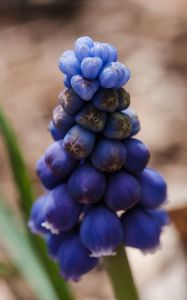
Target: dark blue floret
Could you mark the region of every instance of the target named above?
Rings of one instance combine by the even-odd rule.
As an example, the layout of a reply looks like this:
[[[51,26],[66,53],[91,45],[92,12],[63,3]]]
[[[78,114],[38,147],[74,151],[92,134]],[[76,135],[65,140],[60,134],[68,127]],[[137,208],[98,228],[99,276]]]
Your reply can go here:
[[[127,153],[127,158],[124,165],[124,168],[130,172],[136,174],[138,174],[143,171],[143,170],[146,166],[148,162],[150,157],[150,153],[148,148],[144,143],[137,139],[131,138],[124,140],[124,142],[123,143],[126,149]]]
[[[70,89],[66,89],[60,93],[59,98],[59,102],[60,104],[63,108],[66,113],[70,115],[74,115],[79,112],[84,105],[85,105],[85,101],[82,100],[75,92],[71,87]]]
[[[66,134],[69,129],[75,124],[75,120],[74,120],[73,116],[69,115],[68,113],[64,111],[63,107],[60,105],[59,105],[55,107],[52,113],[52,118],[54,126],[58,129],[65,134]]]
[[[134,110],[130,108],[126,108],[128,109],[122,111],[123,116],[129,118],[131,125],[131,129],[130,136],[133,136],[137,134],[140,130],[140,122],[138,117]]]
[[[139,182],[141,187],[140,202],[141,205],[147,208],[155,208],[161,205],[166,200],[167,194],[167,186],[165,180],[161,174],[155,170],[154,170],[150,168],[145,168],[144,170],[138,177]]]
[[[117,110],[119,107],[119,99],[118,92],[114,89],[108,89],[100,88],[95,94],[92,101],[93,101],[94,106],[101,111],[109,112],[113,112]]]
[[[62,184],[50,191],[47,198],[48,204],[45,212],[46,214],[46,228],[50,229],[52,233],[58,233],[58,230],[65,231],[72,229],[77,223],[78,223],[80,214],[82,209],[82,205],[79,203],[74,201],[68,191],[67,186],[66,184]]]
[[[106,125],[103,131],[103,135],[107,138],[121,140],[128,137],[132,134],[133,129],[131,120],[127,114],[124,114],[119,112],[115,112],[110,114],[107,120]]]
[[[135,207],[128,211],[123,214],[122,219],[122,224],[124,235],[124,241],[125,245],[137,248],[143,251],[152,250],[160,245],[160,235],[162,231],[163,226],[167,225],[169,220],[166,212],[164,211],[147,210],[139,207]]]
[[[103,205],[97,205],[89,208],[84,219],[83,220],[81,225],[80,234],[82,243],[91,251],[91,256],[95,257],[106,256],[112,255],[116,249],[121,243],[123,239],[123,233],[120,220],[116,214],[112,212]]]
[[[78,167],[77,167],[70,177],[68,183],[68,189],[70,193],[74,200],[81,202],[81,203],[90,204],[94,203],[100,200],[104,194],[106,182],[105,181],[105,176],[91,165],[89,164],[82,164]]]
[[[62,144],[62,142],[55,142],[49,146],[44,155],[46,164],[55,175],[63,179],[69,176],[75,167],[77,163],[77,159],[76,161],[67,151],[66,152]]]
[[[50,121],[49,125],[48,126],[48,130],[50,131],[52,138],[56,141],[63,139],[66,133],[63,129],[61,130],[56,127],[55,126],[53,122],[54,121]]]
[[[81,73],[80,72],[80,63],[76,57],[73,50],[68,50],[64,52],[60,58],[59,63],[59,69],[65,74],[69,76],[73,76],[73,75]]]
[[[58,256],[58,253],[59,249],[63,242],[66,237],[67,237],[69,233],[68,231],[66,232],[61,232],[58,234],[54,234],[50,233],[47,235],[45,240],[46,242],[48,253],[54,260],[57,260]]]
[[[95,136],[94,134],[78,125],[76,125],[69,130],[64,139],[63,142],[64,147],[68,153],[69,152],[75,159],[83,159],[89,156],[93,149],[95,142]]]
[[[29,227],[32,232],[32,233],[39,234],[43,235],[48,233],[50,231],[48,230],[42,226],[46,219],[45,209],[46,205],[46,195],[42,195],[44,196],[39,197],[34,203],[31,210],[30,217],[28,224]]]
[[[117,171],[120,170],[124,163],[126,159],[126,150],[124,146],[121,142],[112,140],[104,139],[101,140],[97,142],[93,152],[92,151],[91,160],[93,165],[99,170],[103,172],[107,172],[112,173]]]
[[[78,75],[76,75],[72,77],[71,82],[72,87],[75,91],[83,100],[87,101],[91,100],[96,91],[98,90],[99,86],[99,82],[96,80],[90,80],[86,79],[82,76]]]
[[[102,112],[97,109],[91,104],[86,104],[83,109],[76,115],[75,119],[78,124],[87,129],[95,132],[99,132],[102,131],[105,125],[107,118],[107,114],[104,112]]]
[[[126,210],[132,207],[138,202],[140,195],[140,186],[138,182],[135,177],[126,172],[122,171],[120,171],[111,175],[107,183],[106,191],[105,196],[105,202],[108,207],[115,211]]]
[[[81,69],[82,75],[86,78],[90,80],[96,79],[102,67],[103,63],[102,59],[101,59],[98,57],[87,57],[83,59],[81,63]]]
[[[48,166],[45,161],[45,159],[43,155],[37,162],[36,167],[36,172],[45,188],[50,190],[52,189],[62,182],[62,178],[56,174],[53,173],[53,172]]]
[[[121,88],[117,90],[118,94],[119,101],[119,105],[118,109],[119,111],[127,109],[130,104],[130,94],[128,92],[127,93],[125,89]]]
[[[58,255],[58,261],[60,266],[61,272],[61,274],[65,280],[70,280],[77,281],[85,274],[93,269],[98,263],[98,259],[96,258],[90,257],[90,252],[82,243],[79,236],[79,233],[76,231],[68,236],[63,242],[59,250]]]

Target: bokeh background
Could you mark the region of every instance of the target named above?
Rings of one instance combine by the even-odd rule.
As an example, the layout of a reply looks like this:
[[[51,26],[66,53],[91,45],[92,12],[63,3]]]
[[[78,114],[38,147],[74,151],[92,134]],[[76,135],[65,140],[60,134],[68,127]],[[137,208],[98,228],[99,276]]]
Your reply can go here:
[[[0,0],[0,103],[13,125],[20,141],[38,196],[42,190],[35,174],[35,162],[52,141],[47,130],[47,126],[51,116],[51,111],[57,102],[57,96],[63,88],[63,78],[57,67],[59,55],[65,50],[72,48],[75,38],[84,35],[89,35],[97,40],[111,43],[119,49],[119,60],[130,68],[132,74],[131,79],[126,88],[131,95],[131,104],[138,114],[141,121],[142,130],[138,135],[150,148],[152,155],[149,165],[156,168],[166,177],[168,184],[168,200],[166,207],[171,213],[172,225],[164,230],[162,237],[162,246],[154,255],[143,254],[136,250],[128,249],[129,256],[133,271],[142,300],[187,300],[187,262],[186,258],[187,242],[187,101],[187,0],[106,0],[102,1],[70,0]],[[102,265],[84,278],[80,283],[71,285],[79,300],[115,300]],[[19,277],[6,278],[6,276],[0,276],[0,300],[35,300],[34,296],[28,285]],[[0,187],[6,195],[10,206],[17,210],[17,199],[12,177],[8,164],[7,155],[1,139],[0,140]],[[6,259],[6,254],[0,246],[0,261]]]

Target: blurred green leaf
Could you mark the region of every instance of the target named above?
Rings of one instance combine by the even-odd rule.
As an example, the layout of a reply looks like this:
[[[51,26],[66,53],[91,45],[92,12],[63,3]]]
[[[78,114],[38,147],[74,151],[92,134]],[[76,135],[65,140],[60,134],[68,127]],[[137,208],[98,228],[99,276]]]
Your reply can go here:
[[[11,168],[14,175],[15,184],[20,197],[20,204],[22,208],[22,212],[25,225],[25,234],[28,237],[33,248],[33,251],[42,264],[51,283],[56,292],[57,299],[62,300],[73,300],[74,298],[71,293],[67,285],[59,275],[58,273],[58,269],[55,263],[48,257],[44,241],[37,236],[32,235],[28,229],[27,224],[29,217],[31,207],[34,200],[34,191],[20,148],[18,144],[16,136],[12,127],[1,108],[0,109],[0,129],[6,146],[10,161]],[[53,298],[50,299],[53,300]]]
[[[37,296],[41,300],[56,300],[58,299],[55,292],[51,286],[50,282],[39,260],[33,251],[32,246],[29,241],[26,233],[23,227],[20,222],[16,219],[15,215],[11,212],[2,200],[0,202],[0,230],[1,242],[3,242],[3,245],[17,268],[30,285]]]
[[[4,113],[3,112],[1,108],[0,110],[0,128],[7,150],[9,157],[12,170],[17,188],[19,193],[20,199],[20,204],[23,209],[23,212],[26,219],[28,219],[33,200],[34,200],[34,193],[30,180],[24,161],[21,154],[21,151],[17,142],[17,139],[15,134],[10,124],[6,118]]]

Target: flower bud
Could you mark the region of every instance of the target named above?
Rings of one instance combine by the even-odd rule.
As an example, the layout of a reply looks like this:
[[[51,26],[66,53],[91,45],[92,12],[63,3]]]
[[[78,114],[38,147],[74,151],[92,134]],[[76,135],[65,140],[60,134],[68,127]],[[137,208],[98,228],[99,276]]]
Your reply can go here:
[[[59,106],[56,106],[52,113],[52,118],[54,126],[62,132],[64,132],[65,135],[69,129],[75,124],[74,118],[70,115],[66,113],[61,105],[57,105]]]
[[[138,202],[140,195],[140,186],[137,181],[135,177],[126,172],[122,171],[120,171],[111,175],[107,183],[106,191],[105,196],[104,195],[106,205],[111,209],[116,211],[125,210],[126,210],[132,207]]]
[[[119,99],[118,92],[114,89],[108,89],[100,88],[95,94],[93,98],[93,103],[95,107],[101,111],[109,112],[113,112],[118,109],[119,105]]]
[[[77,45],[82,44],[89,46],[89,48],[90,48],[94,46],[94,42],[93,42],[92,38],[91,38],[87,36],[83,36],[81,37],[77,39],[76,38],[75,45],[75,49]]]
[[[119,62],[118,64],[118,68],[120,73],[118,81],[115,88],[119,89],[120,88],[127,83],[130,78],[131,74],[130,75],[130,70],[128,68],[121,64],[119,66]]]
[[[78,124],[87,129],[95,132],[99,132],[102,131],[105,125],[107,117],[107,114],[98,110],[91,104],[86,104],[83,109],[76,115],[75,119]]]
[[[104,194],[106,182],[105,181],[105,176],[91,165],[89,164],[82,164],[78,167],[77,167],[70,177],[68,183],[68,189],[70,193],[74,200],[81,202],[81,203],[90,204],[94,203],[100,200]]]
[[[28,225],[32,233],[43,235],[43,234],[47,234],[49,231],[45,228],[42,225],[43,222],[45,222],[46,214],[45,216],[46,199],[46,195],[44,195],[40,197],[33,203],[30,215],[30,219],[29,220]]]
[[[130,136],[132,136],[136,134],[140,131],[140,122],[138,117],[134,110],[130,108],[126,108],[128,109],[122,111],[123,116],[129,118],[131,125],[131,129]]]
[[[138,180],[141,187],[140,200],[140,204],[145,207],[148,208],[155,208],[159,206],[166,200],[167,192],[167,186],[165,180],[161,174],[155,170],[150,168],[145,168],[143,172],[138,176]]]
[[[60,104],[63,108],[66,113],[70,115],[74,115],[80,111],[80,110],[85,104],[85,103],[75,92],[71,87],[70,89],[66,89],[59,94],[59,102]]]
[[[119,105],[118,109],[119,111],[127,109],[130,104],[130,95],[129,93],[124,90],[126,89],[121,88],[117,90],[119,99]]]
[[[106,88],[117,88],[117,89],[121,87],[127,82],[130,77],[130,71],[122,64],[118,62],[112,62],[104,66],[99,75],[99,79],[101,87]]]
[[[63,179],[64,179],[69,176],[75,167],[78,161],[71,157],[71,155],[66,151],[65,150],[61,142],[55,142],[49,146],[44,155],[46,164],[55,175]]]
[[[51,134],[52,138],[56,141],[63,139],[63,137],[64,137],[66,133],[63,129],[61,130],[56,127],[55,126],[53,122],[54,121],[50,121],[49,126],[48,124],[48,129]]]
[[[74,51],[70,50],[68,50],[64,52],[60,58],[59,63],[59,67],[60,71],[69,76],[73,76],[73,75],[81,73],[80,72],[80,63],[76,57]]]
[[[53,172],[48,166],[45,161],[45,159],[43,155],[37,162],[36,166],[36,170],[37,174],[45,188],[50,190],[52,189],[62,182],[62,177],[54,173]]]
[[[71,77],[73,76],[64,75],[64,84],[66,88],[71,88]]]
[[[136,248],[143,250],[141,251],[152,250],[160,245],[160,235],[162,231],[162,227],[168,224],[169,219],[167,213],[164,211],[147,210],[143,208],[139,207],[134,207],[123,214],[122,218],[121,218],[124,235],[124,240],[125,246],[128,246]]]
[[[94,43],[94,47],[91,48],[91,56],[100,58],[103,62],[104,63],[106,63],[110,56],[110,51],[108,45],[104,43],[96,42]]]
[[[83,159],[87,157],[91,153],[95,143],[95,136],[94,134],[78,125],[76,125],[69,130],[64,139],[63,142],[64,147],[67,152],[71,154],[71,156],[75,158],[76,159]]]
[[[107,120],[106,125],[103,131],[104,136],[108,138],[115,139],[122,139],[126,138],[131,134],[132,130],[132,124],[130,119],[128,115],[119,112],[115,112],[110,114]]]
[[[114,62],[116,62],[118,58],[118,56],[117,49],[110,44],[106,43],[105,46],[106,44],[109,50],[109,55],[107,61],[107,63]]]
[[[50,229],[51,228],[57,230],[66,231],[71,229],[78,223],[80,214],[81,212],[82,206],[81,204],[74,201],[68,191],[67,186],[66,184],[63,184],[59,185],[51,191],[49,193],[47,199],[48,203],[46,209],[46,222]]]
[[[58,234],[52,234],[50,233],[47,235],[45,240],[46,242],[48,253],[54,260],[57,260],[58,256],[58,252],[60,248],[60,247],[67,236],[68,236],[69,232],[61,232]]]
[[[80,234],[81,240],[85,247],[87,247],[91,252],[91,257],[109,256],[114,254],[115,249],[119,246],[123,239],[123,233],[120,220],[116,214],[112,212],[103,205],[97,205],[89,208],[82,222],[80,230]]]
[[[90,80],[96,79],[103,65],[103,61],[98,57],[87,57],[83,59],[81,63],[81,69],[82,75],[86,78]]]
[[[58,255],[58,262],[60,266],[61,272],[61,274],[65,280],[69,280],[78,281],[81,277],[82,276],[93,269],[98,263],[98,259],[96,258],[90,257],[90,252],[82,243],[80,239],[79,234],[78,232],[73,232],[75,233],[70,234],[63,242],[59,250]]]
[[[115,172],[120,169],[121,169],[126,159],[126,150],[122,143],[118,141],[116,141],[105,139],[101,139],[103,140],[98,141],[91,156],[91,160],[93,165],[99,170],[103,172],[107,172],[111,173]]]
[[[148,147],[143,143],[140,140],[132,138],[131,138],[124,140],[124,142],[123,143],[126,149],[127,153],[127,158],[124,165],[124,168],[130,172],[134,174],[138,174],[141,173],[146,166],[148,162],[150,157],[150,153]]]
[[[98,90],[99,86],[99,82],[96,80],[88,80],[83,77],[79,75],[76,75],[72,77],[71,82],[72,87],[75,91],[83,100],[87,101],[91,100],[96,91]]]

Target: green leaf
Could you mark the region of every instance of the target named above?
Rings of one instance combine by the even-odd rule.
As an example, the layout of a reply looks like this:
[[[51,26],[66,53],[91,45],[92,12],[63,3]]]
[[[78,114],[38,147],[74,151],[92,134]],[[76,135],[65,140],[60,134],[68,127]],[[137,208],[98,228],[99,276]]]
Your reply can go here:
[[[0,128],[7,150],[12,170],[19,195],[20,200],[20,204],[23,210],[24,215],[27,220],[29,217],[31,207],[34,200],[34,193],[28,173],[23,159],[21,153],[21,151],[17,142],[17,139],[15,134],[10,124],[6,118],[4,113],[3,112],[1,108],[0,111]]]
[[[34,200],[34,190],[25,164],[24,159],[15,134],[13,129],[10,123],[7,119],[4,113],[0,107],[0,128],[7,150],[17,190],[19,195],[20,205],[22,209],[23,218],[25,223],[25,234],[28,237],[33,248],[32,252],[33,251],[42,265],[45,270],[48,277],[55,291],[56,291],[57,299],[62,300],[73,300],[74,298],[71,293],[67,285],[59,275],[57,267],[55,263],[48,257],[44,241],[37,236],[32,235],[28,229],[27,224],[29,217],[31,207]]]
[[[11,212],[5,204],[5,202],[0,201],[0,231],[1,241],[5,249],[17,268],[25,279],[30,285],[37,296],[41,300],[59,300],[55,292],[51,286],[50,282],[39,260],[33,251],[32,245],[30,243],[26,233],[23,227],[20,222],[16,219],[15,215]]]

